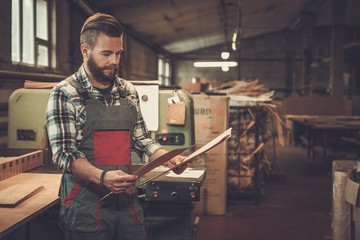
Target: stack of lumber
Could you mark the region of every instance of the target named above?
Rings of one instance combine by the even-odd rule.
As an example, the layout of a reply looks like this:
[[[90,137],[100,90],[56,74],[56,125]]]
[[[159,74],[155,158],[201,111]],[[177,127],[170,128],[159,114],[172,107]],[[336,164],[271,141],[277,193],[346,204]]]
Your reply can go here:
[[[263,84],[259,84],[259,79],[254,79],[256,80],[248,81],[243,80],[237,81],[239,80],[230,81],[220,85],[219,90],[217,90],[221,93],[225,93],[228,95],[236,94],[237,95],[254,96],[258,96],[269,91]]]
[[[236,80],[230,81],[220,85],[218,89],[214,90],[214,92],[228,95],[232,99],[236,101],[254,101],[258,102],[260,101],[264,102],[271,101],[271,97],[274,95],[274,91],[270,91],[266,88],[264,84],[260,84],[258,79],[249,81],[241,80]]]

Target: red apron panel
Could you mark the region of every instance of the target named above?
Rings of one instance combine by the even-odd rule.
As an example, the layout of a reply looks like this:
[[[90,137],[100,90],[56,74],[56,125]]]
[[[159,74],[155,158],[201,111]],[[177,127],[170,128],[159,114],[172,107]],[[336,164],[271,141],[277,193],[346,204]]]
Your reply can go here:
[[[94,155],[95,165],[103,165],[112,166],[121,165],[125,165],[130,163],[130,142],[131,142],[129,130],[114,130],[110,131],[93,131],[94,143]]]

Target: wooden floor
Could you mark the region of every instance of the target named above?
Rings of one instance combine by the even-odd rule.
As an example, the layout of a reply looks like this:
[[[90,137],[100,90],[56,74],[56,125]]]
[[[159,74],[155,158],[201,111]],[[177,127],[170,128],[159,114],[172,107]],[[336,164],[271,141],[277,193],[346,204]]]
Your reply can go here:
[[[227,204],[227,213],[222,216],[200,216],[198,232],[194,239],[205,240],[314,240],[331,239],[331,207],[332,191],[331,164],[318,161],[312,161],[307,159],[305,150],[299,147],[288,146],[284,148],[278,147],[278,167],[285,173],[286,180],[267,180],[264,185],[265,192],[262,198],[257,201],[238,199],[229,200]],[[58,209],[55,208],[34,220],[30,226],[29,232],[32,239],[40,240],[44,239],[58,240],[63,239],[62,234],[57,225]],[[25,239],[26,228],[24,227],[4,238],[4,240],[18,240]]]

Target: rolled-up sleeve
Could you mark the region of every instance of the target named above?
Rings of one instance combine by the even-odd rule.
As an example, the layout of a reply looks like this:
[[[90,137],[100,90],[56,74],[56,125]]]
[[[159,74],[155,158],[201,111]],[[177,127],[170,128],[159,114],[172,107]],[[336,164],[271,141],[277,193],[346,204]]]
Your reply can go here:
[[[49,98],[46,114],[47,122],[47,131],[50,145],[52,153],[52,160],[54,164],[64,172],[70,172],[70,166],[71,162],[78,158],[82,157],[84,158],[85,156],[82,152],[78,151],[76,144],[76,122],[75,118],[76,114],[76,110],[72,102],[68,96],[57,87],[55,87],[51,92]]]

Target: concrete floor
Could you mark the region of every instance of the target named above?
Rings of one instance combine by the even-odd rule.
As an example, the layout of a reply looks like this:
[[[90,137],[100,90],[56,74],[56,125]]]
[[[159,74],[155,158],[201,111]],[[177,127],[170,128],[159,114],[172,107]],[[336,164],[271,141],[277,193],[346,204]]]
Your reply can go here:
[[[234,199],[228,201],[226,214],[222,216],[200,216],[197,239],[202,240],[287,240],[312,240],[331,239],[331,207],[332,191],[331,164],[308,160],[304,148],[288,146],[284,148],[278,147],[278,165],[285,174],[286,179],[281,181],[271,180],[265,180],[265,195],[257,202],[252,200]],[[58,210],[56,208],[36,218],[30,225],[30,239],[46,239],[57,240],[64,239],[57,225],[57,216]],[[25,239],[25,226],[3,238],[5,240],[18,240]]]
[[[278,147],[278,164],[280,168],[285,174],[286,178],[284,181],[266,180],[265,185],[265,194],[256,205],[254,202],[238,200],[228,200],[227,213],[223,216],[201,216],[199,228],[199,240],[216,239],[237,240],[241,239],[254,240],[311,240],[332,239],[331,224],[331,212],[332,190],[331,167],[331,163],[316,162],[307,159],[305,150],[299,147],[288,146],[284,148]]]

